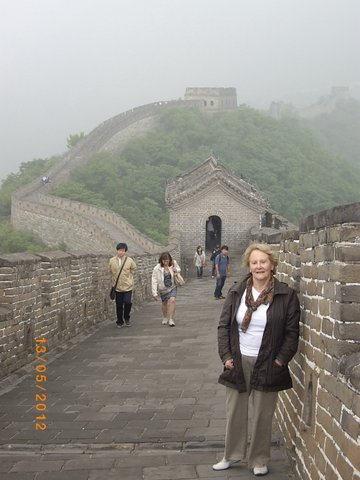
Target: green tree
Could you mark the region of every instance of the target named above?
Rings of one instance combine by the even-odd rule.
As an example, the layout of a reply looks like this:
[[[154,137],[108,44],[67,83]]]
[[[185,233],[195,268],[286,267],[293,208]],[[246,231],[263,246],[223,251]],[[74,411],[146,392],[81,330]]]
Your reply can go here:
[[[70,134],[67,138],[67,148],[70,149],[74,147],[77,143],[85,137],[85,136],[84,132],[80,132],[79,134]]]
[[[5,178],[2,182],[0,190],[0,253],[4,254],[7,253],[28,251],[27,252],[45,251],[49,250],[37,236],[27,232],[19,232],[14,230],[10,222],[11,206],[11,197],[14,191],[34,180],[41,177],[56,161],[57,157],[52,157],[48,159],[37,159],[27,162],[21,164],[17,173],[12,173]]]
[[[295,223],[302,217],[319,210],[343,203],[359,201],[359,188],[360,172],[336,156],[328,152],[314,134],[297,119],[290,118],[279,121],[268,117],[253,109],[243,106],[236,111],[218,113],[211,116],[204,115],[199,109],[174,109],[164,112],[154,130],[128,143],[120,153],[101,152],[95,155],[87,164],[73,171],[72,183],[58,188],[54,193],[108,208],[120,214],[141,231],[155,240],[165,243],[168,233],[168,217],[164,196],[167,182],[205,160],[210,154],[214,154],[225,166],[257,188],[279,213]]]

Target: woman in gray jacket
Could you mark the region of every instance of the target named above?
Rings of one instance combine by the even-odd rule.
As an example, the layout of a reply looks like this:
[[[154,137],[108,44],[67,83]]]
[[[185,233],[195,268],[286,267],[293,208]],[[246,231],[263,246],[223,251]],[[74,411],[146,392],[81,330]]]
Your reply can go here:
[[[273,251],[265,244],[251,244],[244,253],[243,261],[250,273],[241,283],[237,283],[230,289],[224,304],[218,327],[218,344],[219,354],[225,368],[218,382],[226,386],[226,422],[225,450],[223,459],[213,466],[213,470],[225,470],[235,463],[246,458],[248,452],[248,466],[256,476],[267,475],[270,456],[271,434],[272,421],[277,401],[278,391],[292,387],[288,364],[297,351],[299,332],[300,308],[296,292],[284,283],[278,281],[274,276],[277,264]],[[247,453],[248,435],[248,405],[250,396],[253,404],[251,442]]]

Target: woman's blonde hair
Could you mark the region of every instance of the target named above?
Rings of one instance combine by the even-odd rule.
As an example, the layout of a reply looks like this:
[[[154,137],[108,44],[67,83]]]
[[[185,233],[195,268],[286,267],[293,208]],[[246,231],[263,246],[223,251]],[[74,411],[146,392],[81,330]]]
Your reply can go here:
[[[243,263],[244,267],[249,268],[250,264],[249,262],[249,258],[252,252],[256,250],[258,250],[268,255],[268,256],[270,260],[273,265],[273,269],[272,271],[275,275],[278,262],[274,252],[268,244],[258,243],[253,243],[248,246],[243,255]]]

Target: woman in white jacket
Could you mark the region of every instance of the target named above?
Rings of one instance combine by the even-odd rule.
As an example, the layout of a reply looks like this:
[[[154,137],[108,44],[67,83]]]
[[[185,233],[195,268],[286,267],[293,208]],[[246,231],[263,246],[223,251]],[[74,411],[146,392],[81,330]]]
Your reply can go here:
[[[175,325],[174,318],[176,302],[177,288],[174,281],[174,272],[180,272],[180,268],[176,261],[173,260],[169,252],[163,252],[159,258],[159,263],[154,268],[152,274],[152,294],[154,299],[157,300],[161,299],[162,318],[162,324],[174,327]],[[168,318],[168,305],[169,307],[169,321]]]
[[[197,271],[197,278],[202,278],[203,274],[203,269],[206,265],[205,253],[200,245],[199,245],[196,250],[195,255],[194,253],[193,265],[196,267]]]

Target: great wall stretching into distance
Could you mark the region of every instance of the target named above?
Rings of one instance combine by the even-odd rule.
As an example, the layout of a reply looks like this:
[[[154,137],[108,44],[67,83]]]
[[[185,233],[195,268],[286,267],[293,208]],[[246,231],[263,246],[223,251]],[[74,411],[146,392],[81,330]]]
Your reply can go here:
[[[134,136],[146,133],[154,126],[157,117],[166,109],[177,107],[192,106],[192,102],[178,101],[158,102],[132,109],[104,122],[87,135],[82,141],[62,157],[47,173],[51,182],[44,186],[37,179],[14,193],[12,197],[11,218],[14,228],[35,231],[46,244],[55,245],[62,241],[71,249],[82,250],[95,253],[112,251],[120,238],[127,242],[131,251],[139,254],[147,252],[158,252],[163,248],[145,236],[131,225],[122,217],[110,211],[82,203],[56,197],[48,194],[53,187],[70,178],[71,170],[77,166],[85,164],[94,153],[102,151],[120,150]]]
[[[21,253],[0,256],[0,357],[1,363],[0,376],[5,380],[13,374],[19,375],[34,360],[34,339],[45,335],[49,345],[55,350],[79,334],[108,320],[113,308],[108,297],[109,285],[108,260],[120,236],[129,243],[138,266],[136,277],[135,302],[139,304],[150,295],[150,276],[160,250],[165,249],[144,236],[118,215],[92,206],[47,195],[52,186],[68,178],[74,166],[84,164],[93,153],[103,150],[119,149],[132,137],[150,130],[161,112],[174,106],[187,107],[187,100],[156,103],[133,109],[104,122],[73,149],[64,155],[48,173],[52,183],[43,187],[38,179],[17,192],[12,197],[12,222],[16,228],[30,228],[51,245],[63,241],[69,245],[70,252],[51,252],[35,255]],[[359,480],[360,358],[360,203],[336,207],[310,216],[302,220],[299,229],[285,230],[270,235],[264,228],[253,234],[252,239],[271,243],[279,256],[278,278],[288,283],[298,291],[302,309],[300,348],[291,365],[295,388],[281,394],[276,413],[282,435],[297,478],[303,480],[348,479]],[[174,233],[167,248],[178,257],[181,253],[180,234]]]

